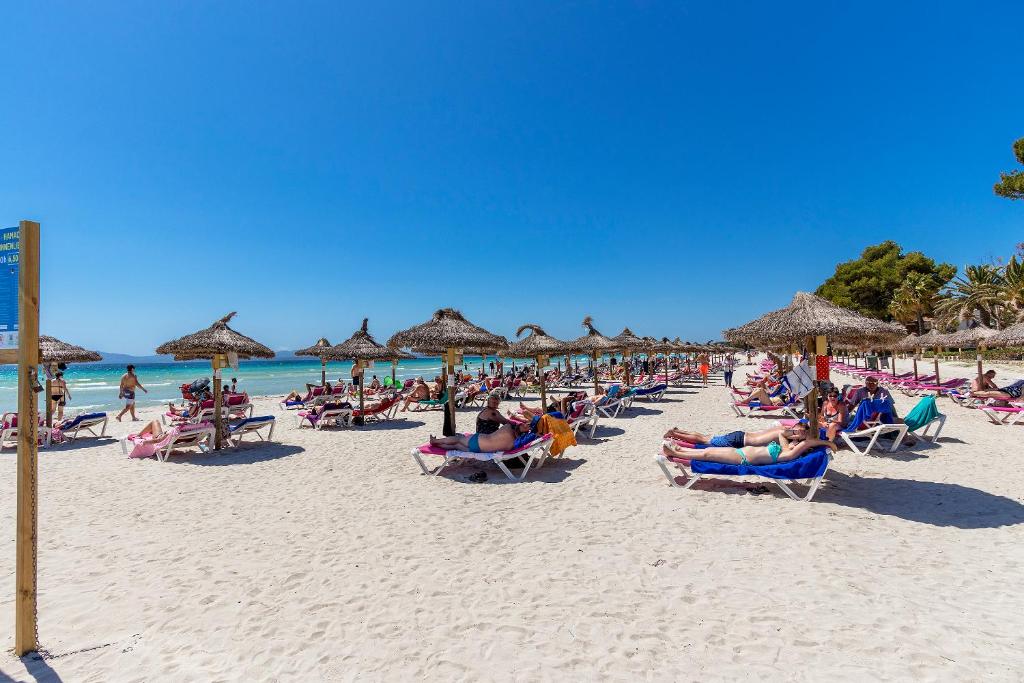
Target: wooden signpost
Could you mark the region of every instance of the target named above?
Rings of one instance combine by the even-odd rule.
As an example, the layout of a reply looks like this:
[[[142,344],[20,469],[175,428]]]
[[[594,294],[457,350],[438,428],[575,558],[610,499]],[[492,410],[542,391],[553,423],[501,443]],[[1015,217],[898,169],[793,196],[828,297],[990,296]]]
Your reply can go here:
[[[15,653],[19,656],[38,649],[36,610],[37,606],[37,576],[38,414],[36,394],[38,389],[37,369],[39,358],[39,223],[21,220],[19,248],[16,257],[18,265],[18,350],[0,350],[0,362],[18,362],[18,428],[16,548]]]

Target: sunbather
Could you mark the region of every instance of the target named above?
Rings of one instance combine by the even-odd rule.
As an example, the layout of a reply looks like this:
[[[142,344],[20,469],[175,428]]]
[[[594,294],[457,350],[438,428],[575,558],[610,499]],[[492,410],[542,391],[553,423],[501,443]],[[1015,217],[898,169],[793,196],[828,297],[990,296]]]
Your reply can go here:
[[[814,448],[824,446],[837,450],[836,445],[832,442],[813,438],[789,439],[784,435],[780,435],[779,439],[764,446],[745,446],[741,448],[727,447],[714,447],[703,449],[681,447],[670,443],[664,445],[663,450],[666,455],[682,458],[738,465],[768,465],[795,460]]]
[[[773,397],[762,387],[758,387],[753,390],[750,395],[743,399],[736,401],[736,405],[749,405],[753,402],[758,403],[763,406],[782,405],[785,403],[785,399],[781,393]]]
[[[531,432],[539,417],[528,423],[511,423],[503,426],[497,431],[487,434],[458,435],[443,437],[430,436],[430,445],[445,450],[457,450],[478,453],[487,453],[505,451],[513,449],[518,438]]]
[[[177,417],[190,419],[196,417],[202,409],[200,402],[195,402],[180,408],[169,402],[169,409],[168,416]]]
[[[820,428],[826,429],[827,439],[834,441],[837,434],[846,425],[848,417],[848,409],[846,404],[840,397],[838,389],[831,387],[827,393],[818,417]]]
[[[487,396],[487,405],[478,415],[476,421],[476,431],[480,434],[490,434],[496,432],[504,425],[510,424],[510,420],[502,415],[498,409],[501,401],[501,394],[499,390],[494,390]]]
[[[416,378],[415,383],[410,394],[405,399],[401,412],[406,412],[411,403],[418,403],[423,400],[429,400],[431,393],[429,387],[426,385],[422,376]]]
[[[712,435],[696,432],[692,432],[673,427],[664,434],[664,438],[714,447],[721,447],[742,448],[748,446],[766,446],[771,442],[779,440],[780,436],[784,435],[789,439],[806,438],[806,425],[800,423],[791,428],[775,427],[760,431],[752,432],[737,431],[722,435]]]
[[[997,391],[999,390],[994,381],[996,374],[995,370],[989,370],[980,377],[975,377],[971,382],[971,392],[990,391]]]
[[[1004,401],[1015,401],[1020,400],[1024,391],[1024,380],[1019,380],[1008,386],[993,390],[972,391],[972,396],[978,398],[989,398]]]
[[[312,394],[314,388],[318,388],[322,385],[306,383],[307,390],[305,394],[303,394],[298,391],[292,391],[282,400],[285,402],[300,402]],[[324,389],[323,393],[329,395],[332,391],[332,386],[328,381],[323,388]]]

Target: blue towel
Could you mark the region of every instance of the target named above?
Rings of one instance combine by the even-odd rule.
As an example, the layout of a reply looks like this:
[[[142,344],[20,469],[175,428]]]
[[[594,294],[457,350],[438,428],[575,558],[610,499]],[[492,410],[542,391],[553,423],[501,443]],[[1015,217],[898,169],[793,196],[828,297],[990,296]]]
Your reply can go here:
[[[528,434],[521,435],[515,439],[513,446],[511,450],[516,450],[527,445],[538,438],[539,438],[537,434],[531,433],[526,433]]]
[[[892,412],[893,408],[889,399],[864,399],[860,403],[850,420],[847,426],[843,431],[848,432],[858,431],[865,421],[871,418],[874,414],[879,414],[879,418],[882,423],[892,424],[895,420]]]
[[[667,384],[659,384],[648,388],[638,388],[632,389],[633,393],[638,396],[643,396],[660,392],[667,389]]]
[[[76,427],[82,422],[88,420],[106,417],[106,413],[101,412],[99,413],[82,414],[77,416],[69,422],[66,422],[62,428],[64,430],[72,429]]]
[[[755,475],[775,479],[791,480],[810,479],[819,477],[827,470],[829,459],[828,448],[820,447],[811,451],[799,459],[782,463],[767,465],[738,465],[696,460],[691,460],[690,468],[695,473],[718,475]]]
[[[621,385],[615,385],[610,387],[606,393],[609,398],[613,398],[618,395],[621,389]]]

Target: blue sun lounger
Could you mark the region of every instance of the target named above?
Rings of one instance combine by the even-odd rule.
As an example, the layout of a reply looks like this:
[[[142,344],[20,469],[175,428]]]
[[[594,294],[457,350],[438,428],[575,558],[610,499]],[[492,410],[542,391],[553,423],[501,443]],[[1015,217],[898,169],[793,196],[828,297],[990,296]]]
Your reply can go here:
[[[826,447],[820,447],[810,451],[799,459],[770,465],[740,465],[679,458],[659,453],[656,457],[656,461],[673,487],[688,489],[705,475],[728,476],[756,476],[768,479],[778,485],[790,498],[800,501],[810,501],[816,492],[831,462],[832,451]],[[802,482],[809,487],[804,497],[798,496],[789,485],[797,482]],[[678,483],[669,468],[669,464],[676,465],[687,480],[683,485]]]
[[[632,390],[635,397],[657,402],[664,396],[667,389],[668,384],[662,383],[647,387],[634,387]]]

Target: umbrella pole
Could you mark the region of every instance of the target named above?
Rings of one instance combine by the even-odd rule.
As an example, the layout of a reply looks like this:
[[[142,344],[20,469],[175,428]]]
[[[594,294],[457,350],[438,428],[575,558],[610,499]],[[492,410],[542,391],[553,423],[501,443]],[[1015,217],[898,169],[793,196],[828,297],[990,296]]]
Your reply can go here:
[[[625,384],[628,389],[630,386],[630,371],[631,359],[627,360],[625,351],[623,353],[623,362],[625,374]]]
[[[805,398],[805,411],[808,419],[809,435],[813,435],[813,439],[818,437],[818,420],[817,389],[816,374],[815,375],[815,380],[812,384],[812,388]],[[815,368],[812,372],[816,372],[816,339],[809,336],[806,340],[807,357],[809,368]]]
[[[597,394],[599,384],[598,379],[596,364],[596,352],[591,354],[591,366],[594,379],[595,397]]]
[[[394,387],[396,380],[396,374],[397,360],[391,360],[391,368],[392,382],[393,380],[392,386]]]
[[[361,366],[361,361],[356,360],[355,362],[360,364],[359,375],[358,373],[359,393],[359,404],[360,416],[353,421],[353,424],[361,425],[365,423],[364,417],[365,413],[365,406],[364,387],[365,383],[363,374],[365,369]]]
[[[53,384],[49,377],[53,372],[53,365],[52,362],[47,369],[46,378],[46,427],[53,427],[53,400],[51,397],[53,394]]]
[[[891,360],[891,372],[893,377],[897,377],[897,373],[895,363],[896,357],[896,353],[895,349],[890,350]]]
[[[214,450],[221,450],[221,442],[223,433],[221,409],[222,405],[221,379],[220,372],[220,363],[221,355],[217,354],[211,361],[213,372],[214,415],[215,429],[215,439]]]
[[[937,387],[940,383],[939,362],[938,356],[939,352],[939,348],[937,345],[934,350],[934,355],[933,357],[935,373],[935,384]],[[939,394],[940,390],[937,389],[936,393]]]
[[[322,366],[322,381],[321,386],[324,387],[326,386],[326,360],[323,358],[321,358]]]
[[[448,372],[448,380],[447,384],[448,396],[448,409],[450,416],[451,430],[452,434],[446,434],[447,437],[456,434],[455,397],[456,393],[454,383],[454,366],[456,350],[453,348],[446,349]]]
[[[915,382],[918,378],[917,354],[917,352],[914,352],[913,359],[913,370]]]
[[[983,342],[979,342],[977,352],[976,361],[977,359],[978,386],[983,388],[983,353],[985,349],[985,346]]]
[[[546,398],[545,375],[543,368],[541,365],[541,358],[537,356],[536,360],[540,383],[541,408],[542,414],[546,412]]]

